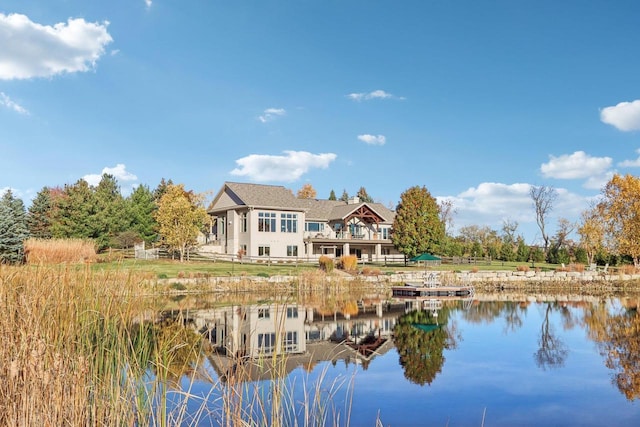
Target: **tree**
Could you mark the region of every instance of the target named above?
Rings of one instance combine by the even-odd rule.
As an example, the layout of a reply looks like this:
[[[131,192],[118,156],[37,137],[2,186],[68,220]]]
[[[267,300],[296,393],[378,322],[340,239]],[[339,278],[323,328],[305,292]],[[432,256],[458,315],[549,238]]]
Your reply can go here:
[[[553,187],[543,186],[531,186],[529,192],[535,211],[537,224],[541,232],[541,234],[544,244],[544,252],[547,253],[549,245],[550,238],[546,231],[546,223],[549,214],[553,208],[553,204],[557,198],[557,192]]]
[[[606,236],[612,251],[620,255],[627,255],[631,257],[636,267],[640,266],[640,178],[630,175],[621,176],[617,174],[606,184],[603,190],[603,199],[598,205],[599,212],[604,222]]]
[[[400,202],[397,207],[391,236],[394,246],[409,258],[425,252],[435,252],[445,236],[445,227],[440,218],[440,209],[436,201],[425,187],[414,186],[403,193]]]
[[[360,202],[373,203],[374,201],[372,197],[368,194],[366,189],[364,188],[366,187],[360,187],[360,188],[357,193],[357,197],[359,198]]]
[[[508,219],[504,219],[502,227],[503,235],[503,241],[508,242],[512,244],[516,242],[516,233],[519,223],[515,221]]]
[[[88,183],[84,179],[80,179],[74,185],[65,185],[62,193],[54,198],[55,202],[54,205],[51,228],[52,236],[58,238],[89,238],[93,239],[97,236],[95,220],[96,205],[94,193]]]
[[[340,198],[340,200],[344,202],[348,202],[349,200],[349,195],[346,189],[344,189],[342,194]]]
[[[311,184],[307,183],[308,184],[304,184],[298,191],[297,194],[297,198],[302,199],[315,199],[317,195],[316,191]]]
[[[180,255],[180,262],[184,261],[184,257],[189,246],[195,244],[198,234],[208,219],[208,215],[195,194],[190,191],[185,191],[184,187],[181,183],[180,185],[169,185],[160,200],[158,210],[155,215],[159,225],[159,231],[164,242],[171,248],[178,251]]]
[[[138,238],[148,243],[152,243],[156,241],[158,237],[157,231],[158,225],[155,219],[154,215],[157,209],[157,205],[154,200],[154,197],[148,186],[143,185],[139,185],[127,199],[128,209],[127,209],[130,222],[130,229],[138,234]]]
[[[603,248],[604,230],[604,224],[596,206],[593,206],[581,213],[581,223],[578,225],[577,232],[580,237],[580,245],[586,252],[588,263],[592,265],[595,261],[595,256]]]
[[[517,242],[516,261],[521,262],[525,262],[529,261],[530,257],[530,249],[525,243],[525,239],[520,236],[517,240]]]
[[[333,189],[330,192],[330,194],[328,200],[332,200],[333,201],[337,200],[336,195]]]
[[[163,177],[155,190],[153,193],[154,199],[157,203],[159,201],[164,194],[168,187],[173,184],[172,180],[170,178],[167,182]]]
[[[26,220],[26,211],[22,200],[14,197],[12,191],[8,190],[4,194],[0,200],[0,263],[21,263],[24,257],[24,241],[28,236],[28,232]]]
[[[47,187],[43,187],[36,196],[28,210],[27,219],[27,226],[31,237],[41,239],[47,239],[51,238],[51,219],[53,204],[51,193],[51,190]]]
[[[108,174],[103,174],[100,182],[96,188],[94,193],[95,205],[94,225],[95,231],[94,237],[99,249],[103,249],[113,244],[113,239],[118,235],[126,230],[129,221],[124,199],[121,194],[120,189],[115,176]]]
[[[447,199],[441,201],[439,205],[440,209],[440,218],[445,226],[445,231],[448,235],[449,230],[453,227],[453,217],[457,212],[451,199]]]

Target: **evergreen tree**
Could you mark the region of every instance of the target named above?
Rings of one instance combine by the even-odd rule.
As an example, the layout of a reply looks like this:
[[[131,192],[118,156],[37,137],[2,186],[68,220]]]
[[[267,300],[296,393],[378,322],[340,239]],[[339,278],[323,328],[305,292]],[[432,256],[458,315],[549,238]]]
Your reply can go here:
[[[24,241],[29,237],[26,219],[26,211],[22,200],[14,197],[12,192],[8,189],[0,200],[0,263],[18,263],[23,261],[24,255]]]
[[[401,195],[401,199],[396,210],[396,214],[393,225],[392,242],[399,251],[410,258],[425,252],[435,253],[445,236],[445,227],[440,218],[440,209],[437,202],[425,187],[416,186],[407,190]]]
[[[52,236],[58,238],[96,238],[97,234],[94,222],[95,218],[96,204],[93,190],[84,179],[80,179],[73,185],[65,185],[61,194],[55,198],[55,207],[53,211],[53,215],[51,228]]]
[[[140,239],[148,243],[152,243],[156,241],[158,237],[157,231],[158,225],[154,216],[157,209],[157,205],[154,201],[154,196],[147,185],[139,185],[127,200],[130,222],[130,229],[136,232]]]
[[[113,175],[107,174],[103,174],[101,181],[96,188],[94,193],[95,207],[95,213],[93,222],[94,228],[93,239],[95,237],[98,249],[103,249],[113,244],[113,239],[119,234],[125,231],[128,221],[127,212],[125,208],[125,202],[116,179]]]
[[[358,199],[359,197],[360,202],[373,203],[374,201],[372,197],[368,195],[367,191],[366,191],[365,187],[360,187],[360,188],[357,193]]]
[[[36,196],[28,210],[27,221],[27,226],[31,237],[42,239],[47,239],[51,238],[51,219],[53,204],[51,194],[51,190],[45,186]]]
[[[337,200],[336,195],[333,189],[332,189],[329,196],[328,200],[332,200],[333,201]]]
[[[349,195],[346,189],[344,189],[342,195],[341,194],[340,200],[344,202],[348,202],[349,198]]]
[[[530,257],[530,248],[525,244],[524,237],[523,239],[521,235],[518,239],[517,244],[516,260],[520,262],[525,262],[529,261]]]
[[[157,204],[167,190],[169,186],[173,185],[173,183],[171,179],[167,181],[163,178],[162,177],[161,181],[157,187],[153,192],[154,200]]]

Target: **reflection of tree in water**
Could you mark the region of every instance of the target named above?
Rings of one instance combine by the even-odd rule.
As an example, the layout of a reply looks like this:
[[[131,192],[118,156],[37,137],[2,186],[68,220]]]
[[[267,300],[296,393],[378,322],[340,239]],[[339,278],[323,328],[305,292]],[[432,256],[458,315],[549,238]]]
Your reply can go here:
[[[539,349],[534,355],[536,363],[542,369],[558,367],[563,366],[568,354],[568,349],[564,343],[554,332],[549,320],[549,316],[552,309],[552,303],[547,303],[544,319],[541,328],[539,340]]]
[[[491,323],[502,316],[505,320],[505,332],[513,332],[522,327],[523,323],[522,316],[527,311],[527,305],[514,301],[484,301],[475,305],[468,310],[463,312],[462,317],[469,322],[478,324],[483,323]]]
[[[620,314],[610,316],[606,321],[603,328],[599,329],[599,345],[600,353],[606,358],[605,362],[607,367],[616,371],[613,381],[628,400],[640,399],[640,316],[636,307],[635,309],[626,310]]]
[[[408,313],[400,317],[394,328],[395,344],[400,357],[400,363],[404,370],[405,378],[419,385],[430,384],[441,370],[445,360],[443,353],[444,349],[455,348],[456,343],[454,335],[446,326],[449,315],[449,308],[444,308],[439,312],[438,320],[443,326],[437,324],[436,320],[430,312],[419,310]]]

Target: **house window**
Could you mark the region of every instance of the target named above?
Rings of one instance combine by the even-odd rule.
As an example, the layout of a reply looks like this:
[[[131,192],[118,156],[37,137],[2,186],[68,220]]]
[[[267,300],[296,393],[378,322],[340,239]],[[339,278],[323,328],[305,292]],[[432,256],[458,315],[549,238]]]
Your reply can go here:
[[[219,218],[219,226],[218,228],[221,235],[227,234],[226,233],[226,217],[223,217]]]
[[[292,233],[297,233],[297,214],[287,213],[281,213],[280,218],[281,216],[281,232]]]
[[[241,244],[240,246],[240,250],[243,256],[244,256],[248,254],[247,249],[247,245],[245,244]]]
[[[258,212],[258,231],[263,232],[276,232],[276,214],[268,212]]]
[[[298,341],[298,335],[297,331],[291,331],[286,333],[284,337],[284,347],[285,351],[292,351],[297,349]]]
[[[241,215],[241,232],[242,232],[246,233],[248,230],[248,216],[247,212],[243,212]]]
[[[381,228],[381,238],[384,239],[389,239],[390,237],[390,232],[389,234],[390,229],[388,228]]]
[[[391,253],[390,248],[382,248],[381,253],[383,255],[390,255]]]
[[[273,352],[275,345],[276,337],[275,333],[258,333],[258,348],[264,352],[269,353]]]
[[[287,256],[292,257],[297,257],[298,255],[298,246],[294,245],[288,245],[287,248]]]
[[[269,308],[259,308],[258,311],[258,318],[261,319],[269,319],[270,317],[270,312]]]
[[[270,246],[259,246],[258,249],[258,255],[261,256],[270,256]]]
[[[324,223],[314,222],[306,222],[305,225],[305,231],[310,232],[323,232],[324,230]]]
[[[287,307],[287,318],[298,318],[298,308],[296,307]]]

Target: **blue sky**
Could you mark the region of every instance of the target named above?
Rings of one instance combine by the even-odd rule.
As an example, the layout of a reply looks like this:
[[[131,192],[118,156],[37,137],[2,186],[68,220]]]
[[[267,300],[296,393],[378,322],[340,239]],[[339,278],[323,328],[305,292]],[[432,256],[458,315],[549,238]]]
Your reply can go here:
[[[528,190],[531,185],[552,185],[559,193],[548,228],[553,234],[558,216],[575,220],[613,173],[637,174],[640,166],[640,25],[640,3],[636,1],[379,1],[224,1],[114,0],[107,2],[71,0],[4,0],[0,6],[0,191],[10,188],[28,203],[42,187],[71,184],[84,177],[92,182],[104,172],[115,174],[125,194],[140,183],[155,188],[163,177],[198,192],[217,191],[226,180],[284,185],[295,191],[309,182],[324,199],[333,189],[339,197],[345,188],[353,196],[362,185],[376,201],[395,206],[402,192],[415,185],[424,186],[436,197],[452,199],[455,209],[454,228],[476,223],[500,230],[504,220],[516,221],[529,243],[540,239]]]

